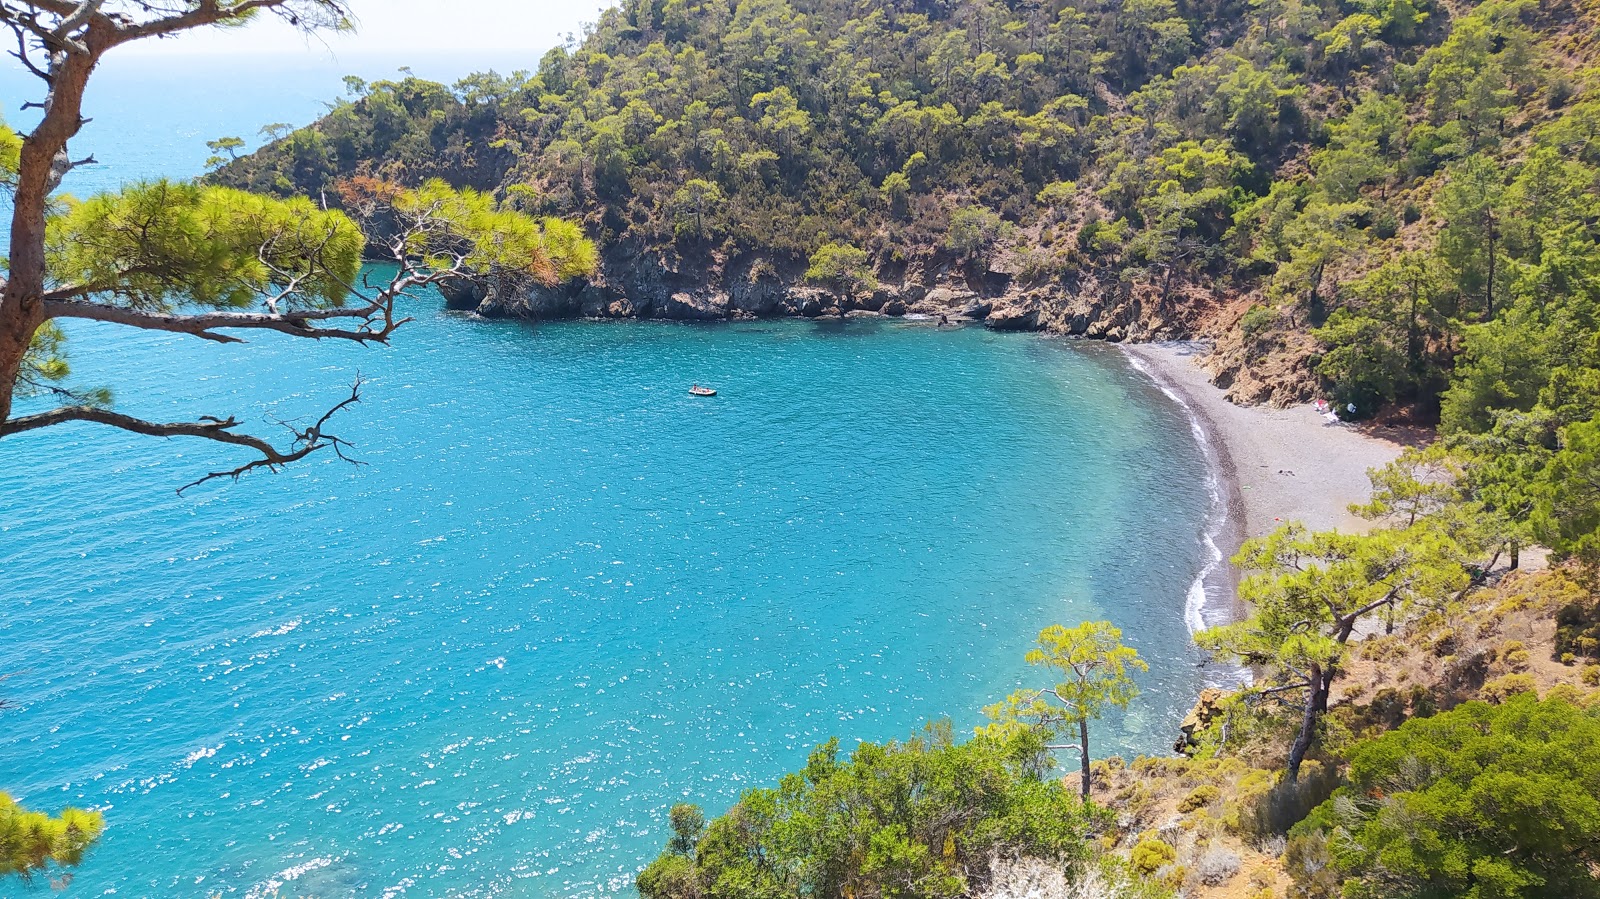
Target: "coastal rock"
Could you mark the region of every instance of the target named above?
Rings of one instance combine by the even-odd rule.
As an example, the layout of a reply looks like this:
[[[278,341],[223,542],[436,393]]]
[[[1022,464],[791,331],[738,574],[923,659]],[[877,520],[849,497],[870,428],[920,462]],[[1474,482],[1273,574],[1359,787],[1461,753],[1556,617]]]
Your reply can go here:
[[[476,280],[460,279],[450,279],[439,284],[438,288],[445,301],[448,309],[459,311],[476,311],[485,299],[486,287]]]
[[[613,318],[621,318],[642,317],[634,303],[626,297],[621,297],[610,301],[605,307],[603,315]]]
[[[985,326],[993,330],[1010,331],[1031,331],[1040,329],[1040,308],[1036,303],[1026,300],[1006,301],[992,309],[985,320]]]
[[[605,291],[594,284],[586,284],[578,293],[579,314],[586,318],[597,318],[606,315],[610,300]]]
[[[728,317],[726,295],[719,298],[704,297],[682,292],[671,294],[656,310],[657,316],[677,320],[697,320],[701,321],[720,320]]]
[[[949,287],[937,287],[928,291],[923,298],[915,303],[913,310],[918,312],[959,314],[959,309],[978,298],[976,294],[968,290],[959,290]]]
[[[515,317],[535,319],[567,318],[579,314],[581,292],[590,285],[586,282],[554,286],[543,285],[527,277],[483,279],[475,278],[450,279],[439,286],[449,308],[474,311],[487,317]]]
[[[815,288],[802,287],[788,290],[781,308],[786,315],[805,317],[816,317],[822,315],[833,302],[832,296],[826,292]]]
[[[865,296],[851,298],[850,307],[856,309],[875,313],[880,312],[891,296],[890,292],[880,288]]]
[[[1181,308],[1215,306],[1216,301],[1190,293],[1164,299],[1156,286],[1101,279],[1092,272],[1023,284],[986,268],[977,274],[937,255],[887,262],[875,272],[881,285],[869,295],[841,298],[832,292],[803,282],[806,261],[759,254],[689,260],[626,239],[602,251],[600,269],[588,280],[551,288],[522,280],[509,284],[503,280],[462,279],[441,287],[448,306],[488,315],[540,319],[567,318],[651,318],[702,321],[780,317],[818,317],[856,312],[894,316],[911,314],[981,321],[997,331],[1047,331],[1110,341],[1190,338],[1204,328],[1206,319],[1180,312]],[[1292,388],[1242,383],[1233,384],[1235,394],[1288,393]],[[1227,366],[1219,373],[1225,381],[1237,366]],[[1279,380],[1293,383],[1301,372]]]
[[[1174,751],[1186,754],[1198,747],[1196,735],[1207,727],[1219,711],[1221,702],[1226,694],[1219,688],[1206,688],[1201,693],[1193,707],[1180,724],[1180,737],[1174,742]]]
[[[753,281],[742,279],[735,280],[729,287],[728,304],[730,310],[758,317],[763,317],[779,314],[788,297],[788,290],[782,282],[772,277],[762,277]]]

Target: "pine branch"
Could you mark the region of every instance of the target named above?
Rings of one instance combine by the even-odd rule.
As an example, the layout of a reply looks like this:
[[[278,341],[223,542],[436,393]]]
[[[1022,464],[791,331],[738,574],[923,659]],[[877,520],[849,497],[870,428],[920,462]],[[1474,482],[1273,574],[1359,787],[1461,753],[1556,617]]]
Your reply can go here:
[[[340,459],[356,465],[363,464],[345,454],[351,444],[325,431],[326,425],[335,414],[360,401],[360,388],[364,382],[358,376],[349,396],[325,412],[311,425],[299,429],[289,422],[279,422],[294,435],[287,447],[281,449],[262,438],[233,431],[240,423],[233,417],[222,419],[206,416],[195,422],[156,423],[96,406],[81,405],[65,406],[47,412],[15,418],[0,424],[0,438],[72,422],[86,422],[106,425],[142,435],[161,437],[192,437],[255,450],[261,457],[232,469],[212,472],[178,489],[180,495],[189,489],[214,479],[227,477],[236,481],[246,473],[261,468],[275,471],[280,467],[302,459],[319,450],[331,448]]]

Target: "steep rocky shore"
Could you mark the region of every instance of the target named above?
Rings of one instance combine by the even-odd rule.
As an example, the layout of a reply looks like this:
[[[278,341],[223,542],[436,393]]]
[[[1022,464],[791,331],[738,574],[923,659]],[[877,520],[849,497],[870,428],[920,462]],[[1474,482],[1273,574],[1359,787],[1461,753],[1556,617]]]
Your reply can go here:
[[[961,266],[936,254],[878,272],[879,286],[869,294],[849,296],[803,283],[804,264],[754,254],[701,266],[666,258],[625,241],[605,249],[597,275],[553,288],[531,283],[456,283],[444,290],[450,307],[493,317],[539,320],[582,318],[627,318],[702,321],[780,317],[818,317],[846,314],[949,316],[952,320],[981,322],[993,330],[1054,332],[1116,342],[1183,339],[1199,336],[1223,309],[1221,303],[1195,289],[1164,300],[1121,281],[1091,277],[1072,283],[1025,283],[1004,266]]]

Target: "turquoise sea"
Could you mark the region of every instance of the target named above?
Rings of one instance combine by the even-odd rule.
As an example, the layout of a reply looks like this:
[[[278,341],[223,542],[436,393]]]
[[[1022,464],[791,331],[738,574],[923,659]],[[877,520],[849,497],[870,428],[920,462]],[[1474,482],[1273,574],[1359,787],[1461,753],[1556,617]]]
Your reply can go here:
[[[982,706],[1035,678],[1020,658],[1046,624],[1110,617],[1153,665],[1133,708],[1100,726],[1099,753],[1162,751],[1203,678],[1184,620],[1185,595],[1206,560],[1207,466],[1184,414],[1109,347],[908,322],[771,322],[723,325],[488,322],[452,313],[433,297],[417,297],[393,348],[366,349],[265,338],[242,348],[96,327],[71,328],[79,383],[115,387],[119,408],[161,419],[236,412],[259,429],[330,405],[360,371],[367,400],[338,421],[364,467],[329,458],[175,495],[176,486],[240,458],[212,447],[82,426],[0,442],[0,675],[0,787],[41,810],[73,804],[104,808],[110,826],[65,896],[627,896],[632,875],[665,842],[665,809],[687,800],[719,813],[741,792],[799,766],[817,741],[902,738],[933,717],[972,727]],[[312,117],[344,72],[272,66],[219,92],[215,62],[119,68],[89,100],[95,120],[75,151],[93,151],[104,165],[78,172],[67,189],[84,194],[134,178],[197,173],[207,138]],[[7,111],[27,82],[8,72],[0,80]],[[713,400],[685,395],[695,380],[722,390]]]

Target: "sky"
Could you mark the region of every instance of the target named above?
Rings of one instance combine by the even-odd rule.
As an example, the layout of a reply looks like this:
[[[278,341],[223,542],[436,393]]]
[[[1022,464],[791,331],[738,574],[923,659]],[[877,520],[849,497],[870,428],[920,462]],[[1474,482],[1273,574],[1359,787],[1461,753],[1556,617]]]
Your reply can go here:
[[[412,56],[482,52],[490,56],[503,56],[506,51],[542,51],[563,42],[568,34],[579,34],[583,25],[594,21],[610,0],[348,0],[359,25],[355,34],[325,35],[309,38],[269,16],[240,29],[207,29],[174,39],[125,48],[129,52],[170,54],[183,53],[212,55],[246,53],[312,57],[322,60],[352,56]]]

